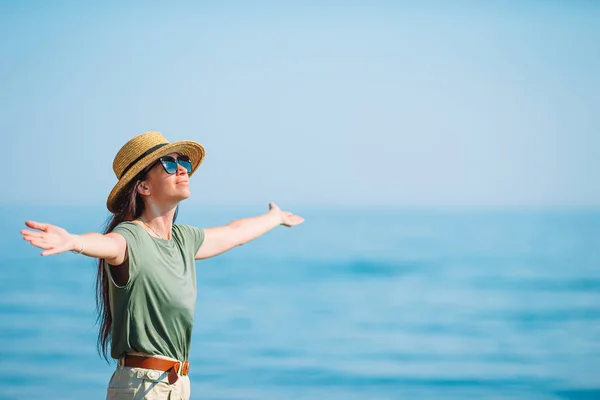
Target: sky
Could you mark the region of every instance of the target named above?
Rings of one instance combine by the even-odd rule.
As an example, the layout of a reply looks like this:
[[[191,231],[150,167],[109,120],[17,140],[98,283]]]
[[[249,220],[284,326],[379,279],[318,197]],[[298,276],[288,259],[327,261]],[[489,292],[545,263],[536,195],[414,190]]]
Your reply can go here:
[[[459,1],[268,2],[42,1],[0,1],[0,114],[6,183],[0,194],[0,204],[78,204],[103,205],[116,180],[111,161],[125,141],[144,131],[158,130],[171,141],[187,139],[200,142],[206,149],[206,158],[191,182],[192,204],[292,204],[346,206],[600,207],[600,1],[526,1],[479,2]]]

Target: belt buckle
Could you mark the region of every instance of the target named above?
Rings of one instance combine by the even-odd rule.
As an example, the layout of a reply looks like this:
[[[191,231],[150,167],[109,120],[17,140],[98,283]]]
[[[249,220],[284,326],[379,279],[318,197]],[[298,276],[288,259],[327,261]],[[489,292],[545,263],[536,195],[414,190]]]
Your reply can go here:
[[[182,363],[181,373],[179,374],[184,375],[188,375],[189,371],[189,360],[188,362],[187,360]]]

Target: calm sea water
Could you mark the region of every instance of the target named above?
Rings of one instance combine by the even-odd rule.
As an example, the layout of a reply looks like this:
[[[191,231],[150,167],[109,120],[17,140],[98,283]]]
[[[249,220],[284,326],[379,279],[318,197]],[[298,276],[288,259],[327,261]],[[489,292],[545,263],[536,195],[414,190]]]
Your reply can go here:
[[[210,260],[198,262],[198,300],[191,356],[192,399],[334,399],[600,399],[600,212],[488,211],[438,211],[296,208],[308,221],[295,229],[280,228],[250,244]],[[101,207],[2,207],[0,239],[0,398],[102,399],[114,367],[97,356],[96,347],[94,284],[96,264],[90,259],[70,254],[44,258],[19,237],[24,219],[37,219],[61,225],[74,232],[99,230],[106,216]],[[204,226],[222,224],[236,218],[262,212],[261,208],[189,210],[183,207],[178,222]]]

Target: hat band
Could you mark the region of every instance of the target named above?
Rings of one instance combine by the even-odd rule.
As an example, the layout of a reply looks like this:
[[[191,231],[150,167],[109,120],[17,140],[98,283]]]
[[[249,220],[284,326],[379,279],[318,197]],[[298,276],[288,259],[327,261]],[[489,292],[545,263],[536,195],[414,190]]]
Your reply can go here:
[[[128,165],[124,170],[119,178],[120,179],[126,174],[128,170],[132,168],[135,164],[148,155],[152,153],[162,147],[168,144],[166,143],[161,143],[149,149],[142,154]]]

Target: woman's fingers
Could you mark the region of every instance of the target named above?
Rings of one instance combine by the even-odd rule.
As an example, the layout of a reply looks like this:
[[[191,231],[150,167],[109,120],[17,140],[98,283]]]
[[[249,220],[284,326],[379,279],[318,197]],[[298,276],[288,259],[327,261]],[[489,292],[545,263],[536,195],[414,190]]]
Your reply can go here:
[[[37,232],[26,230],[22,230],[21,233],[24,237],[39,238],[43,237],[44,233],[42,232]]]
[[[68,251],[64,244],[64,236],[62,233],[68,234],[63,229],[46,223],[42,223],[35,221],[25,221],[26,226],[32,229],[36,229],[36,231],[32,231],[26,229],[20,230],[24,240],[29,241],[31,245],[35,246],[44,250],[41,254],[43,256],[48,256],[61,253]]]
[[[50,248],[52,249],[45,250],[40,254],[43,256],[48,256],[58,254],[66,251],[65,249],[57,248]]]
[[[36,240],[38,241],[55,242],[55,236],[46,234],[37,234],[33,233],[35,234],[28,234],[23,236],[23,239],[29,241]]]
[[[30,242],[30,243],[35,246],[44,250],[41,254],[43,256],[48,256],[57,254],[62,253],[68,250],[62,247],[57,247],[53,244],[40,240],[34,240]]]
[[[34,239],[35,240],[31,240],[30,243],[35,246],[44,249],[49,249],[53,247],[54,246],[43,240],[35,239]]]
[[[25,222],[26,226],[27,226],[33,229],[37,229],[42,231],[46,231],[49,227],[49,224],[37,222],[35,221],[27,221]]]
[[[303,222],[305,220],[301,217],[297,216],[294,216],[290,218],[290,222],[294,224],[299,224]]]
[[[284,216],[283,225],[288,227],[297,225],[303,222],[304,218],[288,213],[289,215]]]
[[[276,203],[272,202],[270,202],[268,206],[269,206],[269,210],[272,210],[281,211],[279,207],[278,207]]]

